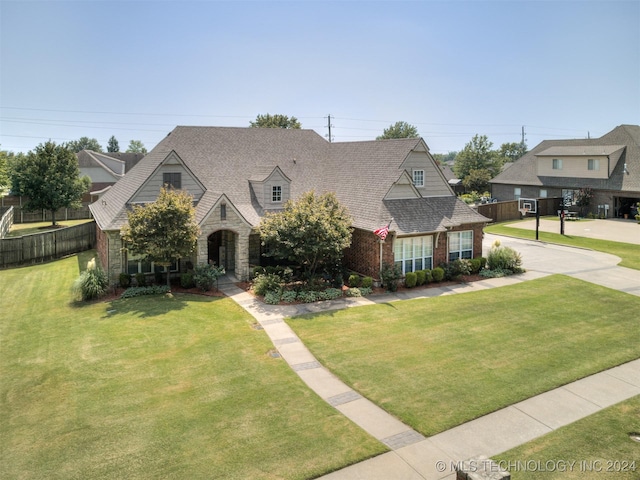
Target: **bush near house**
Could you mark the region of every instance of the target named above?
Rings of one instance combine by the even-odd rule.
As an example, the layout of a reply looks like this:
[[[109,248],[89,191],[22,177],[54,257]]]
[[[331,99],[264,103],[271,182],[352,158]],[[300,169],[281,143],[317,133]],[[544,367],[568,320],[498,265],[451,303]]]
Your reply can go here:
[[[432,270],[432,275],[433,281],[437,282],[441,282],[444,278],[445,273],[444,269],[440,267],[437,267]]]
[[[207,264],[195,266],[193,278],[196,287],[203,291],[208,291],[212,289],[218,278],[224,275],[225,271],[224,267]]]
[[[405,286],[408,288],[412,288],[416,286],[417,282],[417,276],[416,272],[408,272],[405,276]]]
[[[355,274],[351,274],[349,277],[348,281],[348,285],[351,287],[360,287],[362,283],[362,277],[359,276],[361,275]]]
[[[73,288],[74,292],[84,301],[92,300],[101,297],[106,293],[108,286],[108,275],[98,266],[97,266],[94,258],[88,262],[86,270],[81,273],[74,283]]]

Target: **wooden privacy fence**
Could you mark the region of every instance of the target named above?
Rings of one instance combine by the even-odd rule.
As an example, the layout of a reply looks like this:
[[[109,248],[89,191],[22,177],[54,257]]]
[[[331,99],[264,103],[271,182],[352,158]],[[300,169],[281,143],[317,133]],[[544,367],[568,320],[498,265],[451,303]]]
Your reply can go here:
[[[46,210],[28,211],[24,210],[23,206],[26,202],[28,198],[17,196],[0,196],[0,208],[7,208],[13,205],[14,209],[13,223],[49,222],[52,221],[52,216],[50,211]],[[88,203],[83,203],[82,207],[77,209],[65,208],[61,208],[55,212],[56,221],[79,220],[92,218]]]
[[[13,223],[13,219],[14,209],[13,207],[0,207],[0,239],[4,238],[8,232],[10,228]]]
[[[482,204],[477,206],[477,211],[486,217],[490,218],[495,222],[500,222],[514,220],[518,220],[522,217],[519,208],[519,203],[516,199],[512,201],[507,201],[494,203]],[[541,216],[550,215],[555,215],[559,207],[561,198],[539,198],[537,203]]]
[[[96,244],[96,230],[95,221],[83,224],[40,233],[8,238],[0,239],[0,268],[5,268],[13,266],[43,262],[93,248]]]

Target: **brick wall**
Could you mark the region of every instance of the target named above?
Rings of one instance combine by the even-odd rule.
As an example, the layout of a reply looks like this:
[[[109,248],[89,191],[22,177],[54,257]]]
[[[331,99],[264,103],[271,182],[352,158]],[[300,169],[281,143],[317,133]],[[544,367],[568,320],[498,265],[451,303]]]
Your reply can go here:
[[[97,224],[95,225],[96,231],[96,247],[99,261],[102,268],[106,270],[109,268],[107,264],[108,260],[108,253],[107,255],[108,248],[108,244],[107,235],[101,230]]]
[[[355,229],[352,235],[352,242],[350,247],[345,250],[344,255],[344,262],[346,267],[360,274],[379,279],[380,265],[380,243],[375,235],[370,231]],[[383,263],[387,263],[391,264],[393,261],[392,238],[389,235],[383,244]]]

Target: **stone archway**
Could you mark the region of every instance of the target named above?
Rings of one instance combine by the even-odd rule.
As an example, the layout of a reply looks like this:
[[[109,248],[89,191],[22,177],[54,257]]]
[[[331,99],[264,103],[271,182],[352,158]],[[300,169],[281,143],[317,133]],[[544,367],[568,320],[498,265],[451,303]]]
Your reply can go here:
[[[207,237],[207,256],[208,262],[212,262],[216,265],[223,266],[227,272],[234,272],[236,263],[236,254],[235,250],[237,234],[229,230],[218,230]]]

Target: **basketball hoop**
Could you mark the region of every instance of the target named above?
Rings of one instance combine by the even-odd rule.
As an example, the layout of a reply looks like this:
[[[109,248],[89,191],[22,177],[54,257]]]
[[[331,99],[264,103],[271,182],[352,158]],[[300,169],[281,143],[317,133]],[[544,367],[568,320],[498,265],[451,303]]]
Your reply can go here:
[[[520,198],[518,201],[518,208],[523,217],[526,217],[528,213],[536,214],[537,210],[537,199],[524,198]]]

